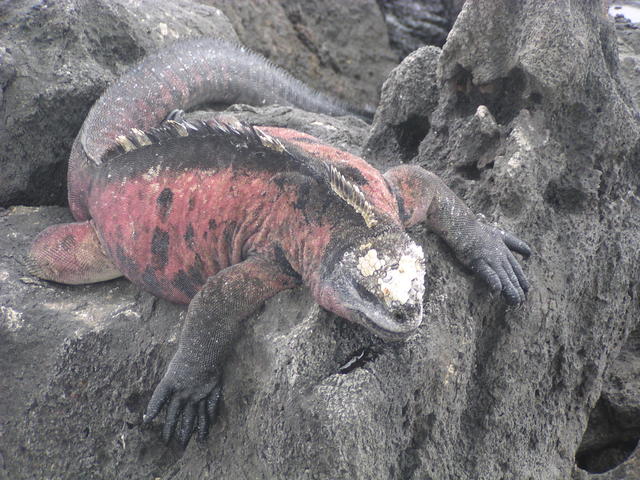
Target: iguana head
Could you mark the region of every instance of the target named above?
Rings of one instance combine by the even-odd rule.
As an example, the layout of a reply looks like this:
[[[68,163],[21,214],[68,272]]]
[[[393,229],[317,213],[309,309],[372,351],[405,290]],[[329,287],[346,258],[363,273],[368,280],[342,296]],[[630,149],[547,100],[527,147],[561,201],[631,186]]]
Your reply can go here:
[[[421,323],[423,311],[422,305],[424,290],[425,262],[422,249],[411,240],[405,232],[395,231],[370,238],[349,247],[324,279],[320,303],[326,308],[340,316],[360,324],[382,338],[389,340],[401,340],[412,334]]]

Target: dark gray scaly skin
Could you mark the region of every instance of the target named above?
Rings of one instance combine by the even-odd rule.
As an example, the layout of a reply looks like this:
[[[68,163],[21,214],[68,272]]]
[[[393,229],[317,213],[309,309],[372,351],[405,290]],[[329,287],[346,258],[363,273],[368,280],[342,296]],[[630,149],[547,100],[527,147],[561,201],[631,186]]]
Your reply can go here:
[[[386,340],[401,340],[416,332],[422,321],[425,266],[423,250],[405,233],[405,228],[423,221],[449,244],[458,258],[511,304],[524,302],[529,285],[511,250],[528,257],[530,248],[515,236],[481,222],[438,177],[417,166],[398,166],[383,174],[358,157],[321,143],[314,137],[289,129],[220,123],[215,119],[190,125],[175,113],[163,124],[167,113],[212,97],[201,93],[221,88],[220,100],[235,101],[244,92],[276,91],[260,98],[275,100],[305,91],[291,86],[291,78],[256,72],[247,83],[247,59],[226,74],[203,80],[203,70],[210,69],[211,63],[187,65],[174,57],[187,51],[189,60],[203,51],[200,41],[191,41],[155,54],[114,84],[93,108],[74,145],[70,166],[70,200],[77,222],[49,227],[34,240],[29,253],[31,271],[41,278],[68,284],[92,283],[122,275],[160,297],[189,305],[178,348],[148,405],[144,420],[147,424],[167,405],[163,436],[166,442],[174,435],[185,446],[195,430],[200,440],[206,437],[220,397],[222,367],[234,341],[241,333],[244,320],[276,293],[300,285],[307,286],[318,303],[335,314],[359,324]],[[221,57],[215,61],[225,66],[239,64]],[[318,110],[316,96],[306,107]],[[285,86],[272,86],[275,77]],[[180,80],[170,76],[178,68]]]

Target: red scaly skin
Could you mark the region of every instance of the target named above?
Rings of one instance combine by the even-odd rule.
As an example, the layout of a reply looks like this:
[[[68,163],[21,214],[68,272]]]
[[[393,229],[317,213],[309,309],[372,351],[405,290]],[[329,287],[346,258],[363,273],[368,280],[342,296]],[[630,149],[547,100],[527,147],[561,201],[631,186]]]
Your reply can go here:
[[[125,276],[155,294],[174,302],[188,303],[207,278],[257,252],[273,257],[270,247],[277,242],[285,252],[290,252],[292,267],[298,272],[314,271],[313,259],[320,259],[329,238],[329,224],[306,225],[302,216],[290,207],[297,201],[297,193],[289,186],[283,191],[265,175],[257,175],[230,167],[220,172],[192,171],[180,173],[167,172],[156,175],[143,175],[132,179],[123,184],[109,183],[92,187],[89,203],[91,214],[111,257]],[[173,192],[169,208],[162,205],[162,192]],[[175,281],[181,274],[191,280],[178,289]]]

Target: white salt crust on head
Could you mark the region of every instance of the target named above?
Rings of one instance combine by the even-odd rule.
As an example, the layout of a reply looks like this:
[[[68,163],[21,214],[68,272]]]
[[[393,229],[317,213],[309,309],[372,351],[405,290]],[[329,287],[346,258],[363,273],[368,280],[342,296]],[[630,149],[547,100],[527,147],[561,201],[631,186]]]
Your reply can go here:
[[[421,297],[424,289],[423,280],[425,272],[424,255],[421,247],[411,243],[399,259],[379,258],[377,250],[372,248],[358,258],[357,268],[364,277],[376,276],[377,280],[377,286],[385,303],[390,306],[395,302],[405,304],[419,295]]]

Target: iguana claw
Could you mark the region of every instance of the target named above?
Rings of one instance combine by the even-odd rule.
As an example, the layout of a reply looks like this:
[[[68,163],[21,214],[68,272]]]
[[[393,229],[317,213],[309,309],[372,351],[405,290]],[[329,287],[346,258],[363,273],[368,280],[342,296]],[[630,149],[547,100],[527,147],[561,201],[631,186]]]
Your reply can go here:
[[[526,293],[529,289],[529,284],[521,267],[511,251],[518,252],[526,258],[531,255],[530,247],[524,242],[513,235],[498,228],[478,223],[477,224],[485,231],[475,237],[484,241],[475,243],[466,256],[469,268],[487,283],[493,291],[502,293],[508,303],[514,305],[526,301]]]
[[[143,423],[150,423],[159,413],[164,405],[167,404],[167,411],[162,436],[164,442],[168,443],[174,434],[176,438],[182,446],[186,446],[196,428],[198,434],[197,439],[202,442],[207,436],[210,424],[214,421],[217,407],[221,394],[221,382],[220,375],[205,374],[194,367],[178,362],[173,359],[167,372],[153,394],[143,418]]]

